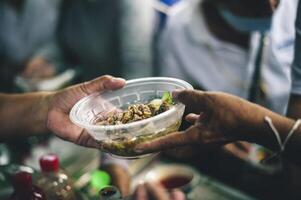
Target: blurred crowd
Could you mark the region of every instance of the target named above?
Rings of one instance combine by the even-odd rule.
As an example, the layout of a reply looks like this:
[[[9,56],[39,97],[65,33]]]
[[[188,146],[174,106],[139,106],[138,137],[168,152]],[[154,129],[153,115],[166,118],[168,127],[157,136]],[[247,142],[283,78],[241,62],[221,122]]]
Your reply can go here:
[[[247,3],[241,3],[213,0],[163,0],[159,1],[151,0],[142,1],[135,0],[129,1],[123,0],[117,1],[77,0],[73,1],[63,0],[2,0],[0,4],[0,23],[1,29],[0,40],[1,92],[14,92],[19,89],[27,91],[56,89],[73,81],[77,82],[89,80],[103,74],[118,76],[128,79],[151,76],[169,76],[183,79],[193,84],[195,88],[228,92],[258,102],[275,111],[281,113],[285,112],[289,94],[290,72],[290,65],[293,59],[294,23],[297,7],[297,1],[273,1],[269,4],[265,1],[251,1]],[[43,81],[52,79],[64,74],[69,68],[75,71],[69,76],[63,76],[63,80],[48,82],[49,87],[39,87]],[[228,12],[229,8],[237,10],[248,17],[240,17]],[[252,21],[250,25],[241,23],[240,19]]]

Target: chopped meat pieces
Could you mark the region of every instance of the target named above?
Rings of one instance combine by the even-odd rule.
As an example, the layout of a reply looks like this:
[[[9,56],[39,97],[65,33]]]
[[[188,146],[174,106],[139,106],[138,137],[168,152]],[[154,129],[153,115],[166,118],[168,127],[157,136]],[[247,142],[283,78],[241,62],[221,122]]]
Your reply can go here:
[[[150,102],[151,103],[145,104],[139,103],[131,105],[128,106],[127,110],[121,111],[114,111],[108,115],[108,117],[96,123],[98,125],[113,125],[124,124],[149,118],[159,114],[170,109],[171,105],[167,102],[159,99],[156,99]]]

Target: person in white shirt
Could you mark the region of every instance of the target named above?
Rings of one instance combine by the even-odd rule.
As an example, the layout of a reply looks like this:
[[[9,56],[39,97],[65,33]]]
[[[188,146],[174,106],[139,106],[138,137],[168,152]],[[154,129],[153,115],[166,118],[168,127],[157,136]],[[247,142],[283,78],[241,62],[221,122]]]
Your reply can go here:
[[[210,91],[220,91],[233,94],[249,100],[254,96],[252,101],[260,104],[280,114],[286,114],[291,85],[290,68],[293,58],[293,52],[295,36],[294,31],[294,22],[297,9],[296,10],[298,0],[286,1],[244,1],[240,4],[230,0],[196,0],[194,1],[183,1],[173,8],[170,12],[166,27],[161,36],[159,43],[159,53],[158,61],[162,76],[170,76],[186,80],[193,84],[195,88]],[[263,155],[268,155],[262,147],[245,143],[226,144],[223,149],[236,157],[247,161],[266,171],[277,171],[278,166],[269,167],[260,163]],[[178,157],[199,154],[197,149],[180,149],[172,155]],[[252,85],[256,85],[254,78],[256,68],[260,70],[259,87],[255,87],[256,95],[252,95]],[[256,62],[260,49],[260,40],[264,34],[264,44],[262,48],[260,67],[256,66]],[[230,12],[224,12],[233,9],[234,15]]]
[[[161,75],[181,78],[193,83],[194,87],[206,90],[222,91],[237,95],[244,98],[248,98],[250,94],[250,90],[254,73],[256,56],[259,48],[260,34],[263,33],[266,35],[263,56],[261,64],[260,90],[262,90],[262,95],[256,101],[278,113],[284,114],[286,110],[289,95],[290,83],[290,65],[293,59],[294,27],[294,22],[296,11],[296,4],[297,0],[287,1],[281,1],[272,18],[273,12],[271,8],[279,1],[271,1],[270,7],[263,8],[267,1],[250,1],[235,4],[231,1],[222,0],[216,1],[199,0],[195,1],[184,1],[177,5],[170,13],[166,28],[161,36],[158,61],[161,71]],[[241,12],[245,12],[256,20],[256,15],[260,9],[257,5],[262,5],[262,16],[260,20],[264,21],[259,28],[246,27],[246,30],[239,30],[240,27],[234,27],[223,13],[224,8],[223,3],[227,3],[229,7],[240,7]]]
[[[292,72],[291,74],[292,80],[290,93],[293,100],[289,104],[289,111],[286,117],[271,111],[263,107],[247,101],[239,97],[221,92],[211,92],[191,90],[174,91],[173,97],[186,105],[191,112],[184,118],[193,124],[188,130],[173,133],[154,141],[142,144],[136,146],[136,152],[143,153],[149,153],[168,149],[185,145],[197,145],[198,148],[204,145],[213,144],[223,144],[235,141],[244,141],[255,142],[268,148],[275,152],[275,156],[281,156],[301,167],[301,160],[299,154],[301,146],[301,88],[301,2],[299,2],[297,11],[295,38],[294,57],[292,65]],[[297,8],[297,1],[294,7]]]

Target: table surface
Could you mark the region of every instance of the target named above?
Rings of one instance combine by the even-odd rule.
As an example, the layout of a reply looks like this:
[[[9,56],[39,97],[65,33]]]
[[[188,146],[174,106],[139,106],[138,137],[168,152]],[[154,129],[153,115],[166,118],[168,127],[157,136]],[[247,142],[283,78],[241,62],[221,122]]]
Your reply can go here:
[[[39,147],[33,151],[33,158],[27,162],[28,165],[36,167],[38,166],[37,158],[48,151],[54,152],[60,155],[61,160],[64,167],[74,179],[78,180],[74,182],[78,185],[85,185],[88,179],[85,180],[85,175],[98,166],[99,160],[99,152],[97,151],[77,146],[55,138],[51,140],[49,147],[51,149],[39,149]],[[234,199],[244,200],[255,199],[240,191],[224,184],[215,179],[204,174],[197,170],[194,171],[199,178],[198,183],[186,194],[188,200],[200,200],[198,199],[207,200],[215,199],[224,200],[236,200]],[[135,188],[136,185],[141,182],[146,173],[153,169],[156,166],[166,164],[183,164],[181,163],[167,160],[159,156],[152,157],[147,157],[143,159],[134,160],[130,161],[130,166],[129,170],[133,177],[132,188]],[[58,148],[63,146],[65,148]]]
[[[209,177],[204,174],[193,168],[191,168],[195,170],[195,175],[198,176],[198,181],[196,185],[186,194],[188,200],[200,200],[198,199],[207,200],[247,200],[251,200],[255,199],[240,191],[236,189],[226,185],[213,178]],[[170,164],[169,165],[175,164],[175,165],[179,164],[183,165],[181,163],[163,159],[158,156],[153,158],[149,157],[147,158],[134,161],[131,164],[130,170],[133,176],[133,182],[132,184],[133,188],[142,181],[148,172],[154,168],[154,166]],[[192,166],[186,165],[190,168]]]

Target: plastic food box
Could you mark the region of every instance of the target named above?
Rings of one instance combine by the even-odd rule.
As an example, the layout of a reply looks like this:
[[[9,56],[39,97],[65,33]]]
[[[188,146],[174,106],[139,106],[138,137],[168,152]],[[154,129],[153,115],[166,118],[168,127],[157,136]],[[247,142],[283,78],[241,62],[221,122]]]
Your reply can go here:
[[[129,105],[139,103],[147,103],[156,98],[161,98],[164,92],[168,91],[171,92],[177,89],[192,89],[193,87],[185,81],[173,78],[161,77],[150,77],[148,78],[141,78],[127,81],[125,87],[118,90],[101,93],[96,93],[85,97],[75,104],[70,113],[70,118],[73,123],[83,128],[98,142],[100,150],[107,152],[118,157],[129,159],[134,159],[146,156],[138,153],[134,151],[134,146],[140,143],[153,140],[178,130],[179,126],[180,126],[185,106],[177,101],[169,110],[150,118],[126,124],[114,125],[97,125],[95,124],[98,119],[107,115],[114,110],[127,108]]]

